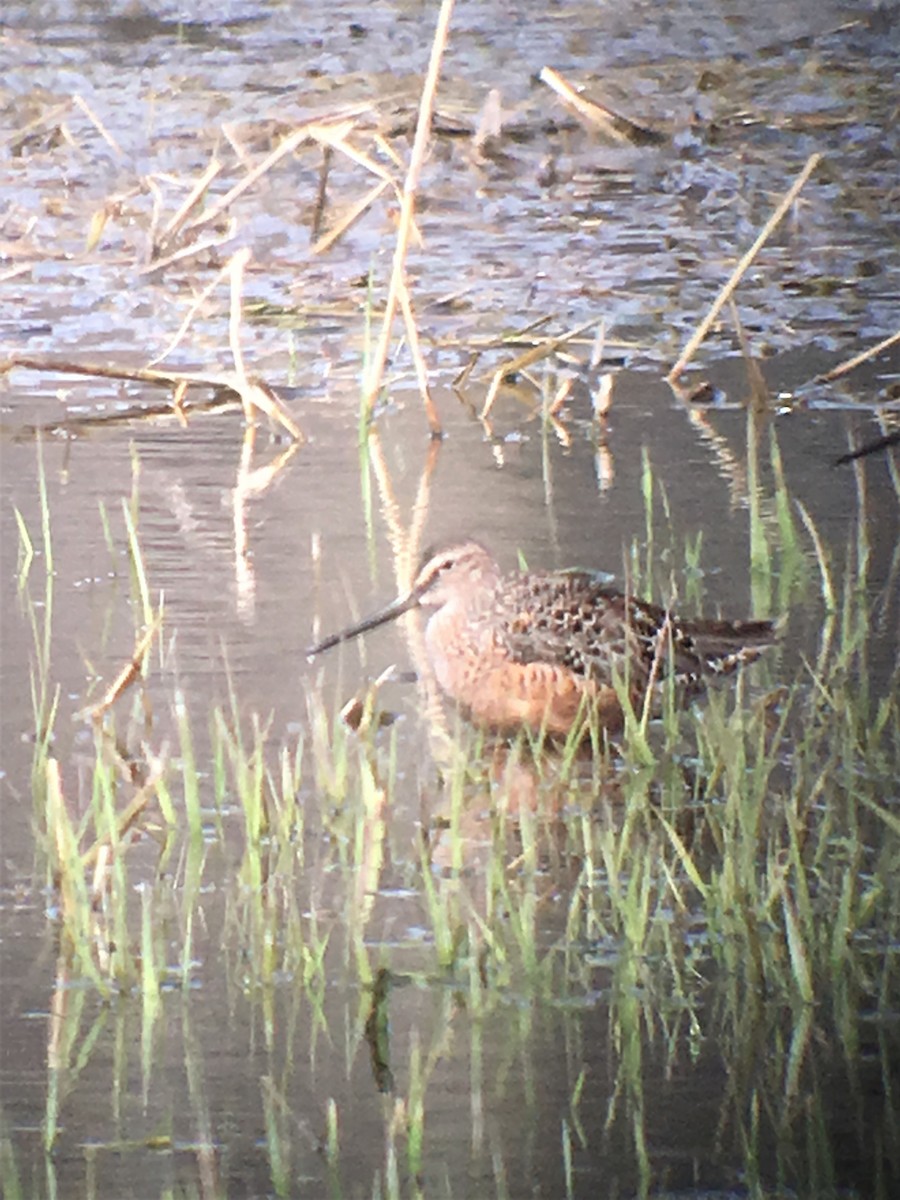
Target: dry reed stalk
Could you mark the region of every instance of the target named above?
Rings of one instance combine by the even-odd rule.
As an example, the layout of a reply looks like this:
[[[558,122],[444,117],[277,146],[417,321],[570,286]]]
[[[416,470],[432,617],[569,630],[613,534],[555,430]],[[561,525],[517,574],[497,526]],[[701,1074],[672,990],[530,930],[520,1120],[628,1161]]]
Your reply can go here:
[[[403,160],[395,148],[382,133],[376,131],[372,134],[374,143],[383,154],[393,162],[398,171],[402,171],[404,168]]]
[[[235,223],[232,219],[224,233],[213,235],[200,241],[183,246],[162,257],[156,258],[139,268],[138,274],[152,274],[163,270],[173,265],[201,254],[208,250],[218,250],[232,240],[235,230]]]
[[[0,285],[1,285],[21,275],[30,273],[33,269],[33,263],[29,261],[17,265],[4,272],[0,273]]]
[[[591,370],[597,370],[602,362],[606,343],[606,323],[604,318],[601,322],[596,332],[594,343],[591,350],[590,365]]]
[[[272,421],[286,429],[296,443],[306,442],[306,437],[300,427],[284,406],[276,393],[265,380],[246,376],[245,379],[233,379],[232,387],[240,395],[244,413],[251,412],[250,420],[256,412],[264,413]]]
[[[230,282],[229,343],[235,369],[233,386],[240,396],[246,422],[250,425],[255,419],[256,412],[261,411],[288,431],[295,441],[305,441],[302,432],[275,393],[263,380],[249,377],[246,371],[240,339],[242,312],[243,275],[251,253],[249,247],[244,247],[233,256],[228,265]]]
[[[72,102],[68,100],[55,106],[11,133],[0,138],[0,145],[11,145],[24,140],[31,134],[42,128],[61,123],[63,118],[71,111]]]
[[[841,377],[861,365],[885,351],[900,341],[900,330],[894,333],[868,349],[848,359],[825,373],[815,376],[814,382],[828,382]]]
[[[528,341],[534,333],[558,317],[557,313],[546,313],[511,334],[491,335],[482,341],[472,340],[468,344],[479,350],[505,348],[522,343],[535,344],[534,340]]]
[[[151,367],[135,367],[123,364],[95,363],[72,360],[52,355],[15,355],[0,361],[0,375],[14,368],[138,382],[169,385],[186,384],[233,388],[234,379],[232,373],[215,373],[159,370]]]
[[[547,408],[547,416],[551,418],[556,417],[571,392],[574,381],[572,376],[568,375],[559,382],[555,393]]]
[[[72,823],[69,816],[63,790],[58,760],[52,757],[47,759],[45,768],[46,794],[46,815],[48,832],[54,845],[54,874],[63,916],[68,921],[74,921],[78,908],[78,890],[73,873],[80,868],[80,855]]]
[[[57,959],[55,980],[49,1006],[47,1053],[47,1063],[50,1071],[58,1071],[66,1066],[68,1062],[64,1049],[68,1044],[65,1036],[69,1028],[67,1017],[70,997],[74,994],[71,985],[71,964],[64,950],[60,950]]]
[[[326,148],[339,151],[352,161],[394,188],[399,202],[402,198],[400,187],[390,172],[374,159],[364,152],[358,149],[346,140],[346,134],[353,131],[355,124],[346,129],[346,122],[341,126],[316,126],[312,136]]]
[[[300,127],[281,141],[278,146],[208,209],[186,225],[186,230],[199,228],[216,220],[242,195],[283,158],[292,153],[305,141],[318,140],[316,134],[326,128],[318,122],[310,122]],[[354,127],[353,119],[344,119],[338,127],[346,134]],[[369,106],[364,106],[360,111],[366,111]]]
[[[623,120],[603,106],[586,99],[554,69],[546,66],[541,69],[539,79],[546,84],[590,127],[601,129],[606,136],[622,145],[631,140],[619,126],[619,122]]]
[[[391,332],[404,278],[406,257],[414,219],[416,193],[430,136],[435,96],[453,8],[454,0],[442,0],[427,73],[421,94],[415,138],[402,194],[401,211],[386,305],[380,336],[366,379],[363,402],[367,415],[371,415],[381,383],[387,358]],[[440,423],[427,390],[422,396],[432,436],[439,436],[441,432]]]
[[[423,398],[430,427],[433,434],[438,434],[440,430],[439,420],[430,395],[427,368],[421,350],[416,322],[405,277],[399,289],[400,304],[405,325],[410,353],[414,364],[420,393]]]
[[[222,135],[232,151],[238,164],[247,171],[254,169],[251,155],[239,139],[238,134],[240,127],[230,123],[223,123],[220,127]]]
[[[253,418],[253,410],[248,404],[245,394],[249,382],[245,367],[240,339],[240,329],[242,318],[242,305],[243,275],[251,254],[250,247],[243,247],[232,256],[227,265],[230,287],[229,326],[229,345],[246,418],[249,423]]]
[[[112,135],[90,106],[80,94],[76,94],[73,98],[74,105],[80,109],[93,124],[102,138],[120,160],[124,157],[122,150]]]
[[[548,414],[547,421],[554,432],[560,445],[567,450],[571,449],[573,442],[572,435],[561,420],[553,414]]]
[[[213,158],[192,188],[188,197],[166,227],[159,239],[153,238],[151,244],[156,254],[180,234],[198,230],[222,217],[231,205],[282,159],[296,150],[305,142],[316,142],[339,149],[354,161],[381,177],[387,174],[378,164],[345,142],[346,135],[354,129],[356,118],[371,110],[369,104],[360,104],[304,124],[287,136],[259,163],[249,168],[245,176],[224,195],[196,216],[191,216],[202,201],[210,182],[221,171],[218,162]],[[219,247],[233,236],[233,226],[224,234],[177,248],[165,257],[156,257],[142,269],[148,273],[157,271],[209,249]]]
[[[319,238],[310,249],[309,254],[314,255],[321,254],[337,242],[349,228],[353,226],[378,198],[391,183],[387,180],[383,180],[378,183],[348,210],[333,228]]]
[[[710,309],[685,347],[680,357],[667,376],[670,383],[679,377],[704,339],[723,306],[727,302],[759,252],[786,214],[821,159],[821,154],[815,152],[809,158],[799,175],[779,203],[750,248],[743,256],[714,301]]]
[[[318,240],[321,234],[327,200],[327,185],[334,154],[333,147],[325,145],[322,149],[322,157],[311,225],[312,238]]]
[[[316,130],[315,138],[322,144],[327,155],[339,151],[353,162],[378,178],[380,182],[352,207],[335,228],[327,234],[318,238],[310,252],[314,254],[323,252],[338,240],[388,187],[393,188],[398,200],[402,199],[400,188],[392,174],[364,152],[351,145],[346,139],[346,131],[342,129],[332,132],[327,126]],[[324,213],[327,158],[320,179],[315,211],[314,230],[320,226]]]
[[[145,184],[153,199],[153,203],[146,244],[148,260],[152,259],[155,248],[157,244],[159,227],[162,216],[164,202],[161,190],[153,176],[151,175],[145,178]]]
[[[197,179],[183,203],[170,220],[159,236],[158,244],[154,238],[154,245],[162,245],[169,241],[178,234],[197,206],[201,203],[209,186],[222,170],[222,165],[216,158],[212,158],[205,169]]]
[[[106,691],[100,701],[88,709],[81,712],[77,716],[89,716],[94,723],[99,722],[118,699],[142,675],[147,654],[160,627],[160,623],[156,620],[136,642],[131,658],[124,665]]]
[[[196,315],[225,277],[230,273],[230,261],[217,272],[213,279],[193,301],[175,334],[160,354],[149,361],[148,366],[152,367],[163,361],[173,353],[186,334]]]
[[[457,389],[462,389],[485,352],[491,349],[502,349],[526,340],[528,335],[555,318],[557,314],[546,314],[510,336],[499,336],[493,335],[485,339],[468,339],[465,345],[471,353],[467,363],[452,381],[452,386]],[[445,340],[444,345],[456,345],[462,347],[463,343]]]
[[[176,416],[182,428],[187,428],[188,422],[187,413],[185,409],[185,399],[188,388],[187,384],[183,382],[177,384],[173,392],[172,401],[172,409]]]
[[[104,860],[108,862],[114,848],[114,843],[118,843],[130,831],[155,795],[155,788],[160,776],[157,774],[139,789],[123,811],[116,816],[115,834],[104,835],[86,850],[82,857],[82,863],[86,870],[95,868],[95,880],[92,890],[96,898],[106,889],[104,881],[98,875],[98,868],[102,872]]]
[[[591,320],[557,337],[544,340],[533,346],[499,368],[493,374],[485,402],[479,417],[483,421],[488,418],[500,388],[506,378],[549,356],[563,345],[577,337],[596,324],[599,318],[592,318]]]
[[[0,375],[16,367],[26,369],[171,386],[177,391],[168,409],[183,422],[185,413],[183,402],[185,389],[193,385],[233,391],[246,409],[246,398],[242,391],[244,387],[253,408],[258,409],[286,428],[297,441],[305,441],[301,431],[273,391],[262,381],[250,377],[242,381],[235,372],[200,372],[170,371],[121,365],[78,362],[51,356],[17,356],[0,361]],[[77,422],[78,427],[115,421],[118,416],[112,415],[96,421],[84,420]],[[128,419],[136,419],[139,415],[157,416],[159,411],[129,414]]]
[[[614,377],[612,373],[607,372],[600,377],[597,387],[591,394],[592,411],[595,420],[601,424],[606,421],[613,403],[613,393]]]

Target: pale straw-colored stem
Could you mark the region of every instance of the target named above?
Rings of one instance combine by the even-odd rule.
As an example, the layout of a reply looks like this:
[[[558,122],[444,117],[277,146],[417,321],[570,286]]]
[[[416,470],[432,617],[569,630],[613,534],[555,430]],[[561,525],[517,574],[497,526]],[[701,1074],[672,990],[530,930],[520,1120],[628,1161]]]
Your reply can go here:
[[[821,155],[815,152],[808,160],[795,181],[786,193],[750,248],[744,255],[688,343],[667,377],[670,382],[679,377],[704,339],[722,308],[726,304],[743,276],[763,246],[782,220],[821,159]]]
[[[421,96],[415,138],[403,190],[400,218],[394,252],[390,284],[380,336],[370,364],[365,384],[364,403],[367,413],[371,414],[382,380],[390,342],[391,330],[403,287],[406,257],[413,224],[416,194],[430,135],[434,101],[453,8],[453,0],[442,0],[437,26],[432,46],[430,61]],[[437,432],[434,423],[436,416],[429,415],[433,432]]]

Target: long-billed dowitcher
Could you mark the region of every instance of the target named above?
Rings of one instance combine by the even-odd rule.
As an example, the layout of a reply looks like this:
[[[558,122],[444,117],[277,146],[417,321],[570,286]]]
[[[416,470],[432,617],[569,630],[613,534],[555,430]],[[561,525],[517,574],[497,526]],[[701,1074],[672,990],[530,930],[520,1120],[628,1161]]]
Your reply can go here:
[[[613,733],[623,728],[623,695],[637,706],[661,677],[672,674],[681,693],[699,692],[706,677],[728,673],[754,659],[776,639],[772,621],[762,620],[683,619],[664,608],[607,588],[591,573],[575,571],[501,573],[491,554],[477,542],[467,541],[427,554],[408,593],[374,614],[308,648],[310,657],[377,627],[418,606],[431,610],[425,635],[428,658],[438,684],[477,725],[506,733],[524,727],[554,736],[567,736],[575,723],[593,714],[600,727]]]

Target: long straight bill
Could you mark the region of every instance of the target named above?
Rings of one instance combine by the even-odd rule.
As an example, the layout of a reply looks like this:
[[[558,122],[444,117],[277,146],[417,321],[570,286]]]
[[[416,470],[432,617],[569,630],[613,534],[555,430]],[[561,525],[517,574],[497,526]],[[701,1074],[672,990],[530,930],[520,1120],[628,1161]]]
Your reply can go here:
[[[359,622],[325,638],[307,649],[307,657],[311,658],[327,650],[340,643],[351,640],[364,633],[374,629],[398,617],[416,606],[419,601],[419,594],[414,591],[405,596],[398,598],[382,609]]]

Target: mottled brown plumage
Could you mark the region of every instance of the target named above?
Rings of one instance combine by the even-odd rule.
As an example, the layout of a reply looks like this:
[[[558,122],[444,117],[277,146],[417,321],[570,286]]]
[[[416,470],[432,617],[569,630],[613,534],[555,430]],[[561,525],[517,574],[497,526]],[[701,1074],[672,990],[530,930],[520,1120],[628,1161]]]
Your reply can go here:
[[[428,657],[439,686],[479,725],[504,732],[523,728],[555,736],[567,736],[576,722],[594,720],[605,730],[616,733],[623,725],[622,688],[635,706],[642,704],[648,689],[670,674],[683,695],[697,693],[709,676],[728,673],[754,659],[776,639],[771,621],[684,620],[660,607],[610,589],[587,572],[522,572],[503,576],[488,550],[471,540],[426,555],[409,593],[365,620],[309,648],[310,656],[376,627],[417,606],[431,610],[425,634]]]

